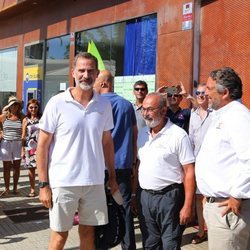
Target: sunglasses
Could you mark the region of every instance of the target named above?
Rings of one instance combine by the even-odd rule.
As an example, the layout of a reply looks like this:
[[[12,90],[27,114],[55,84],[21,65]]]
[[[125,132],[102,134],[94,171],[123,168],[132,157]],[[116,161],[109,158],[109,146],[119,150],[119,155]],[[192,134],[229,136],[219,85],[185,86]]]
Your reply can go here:
[[[205,91],[197,91],[195,92],[196,96],[202,95],[203,97],[205,95]]]
[[[135,91],[141,91],[143,92],[147,89],[143,88],[134,88]]]
[[[36,106],[32,107],[34,106],[30,106],[29,109],[38,109],[38,107]]]
[[[167,94],[167,97],[170,98],[174,96],[174,97],[179,98],[177,97],[182,97],[182,95],[177,94],[171,95],[173,94]]]

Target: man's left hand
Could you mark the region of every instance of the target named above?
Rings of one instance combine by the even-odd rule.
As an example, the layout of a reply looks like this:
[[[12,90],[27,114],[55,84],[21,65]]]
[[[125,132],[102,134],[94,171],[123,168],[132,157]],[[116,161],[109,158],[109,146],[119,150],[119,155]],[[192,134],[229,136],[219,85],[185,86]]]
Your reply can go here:
[[[235,214],[239,216],[240,212],[241,199],[237,199],[233,197],[230,197],[230,198],[222,202],[220,202],[218,206],[221,207],[225,207],[223,206],[227,207],[222,211],[222,217],[226,215],[227,214],[232,211]]]
[[[111,190],[111,194],[114,194],[118,189],[119,191],[119,185],[118,185],[115,177],[113,178],[109,178],[107,184],[107,185],[110,189]]]

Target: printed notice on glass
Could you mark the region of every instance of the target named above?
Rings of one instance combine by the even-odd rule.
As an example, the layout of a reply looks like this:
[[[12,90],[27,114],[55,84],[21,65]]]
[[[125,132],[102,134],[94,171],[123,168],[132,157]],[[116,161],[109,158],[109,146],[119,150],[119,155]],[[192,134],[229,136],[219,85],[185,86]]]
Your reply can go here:
[[[183,4],[182,22],[182,30],[188,30],[192,29],[193,10],[192,9],[192,2],[187,3]]]

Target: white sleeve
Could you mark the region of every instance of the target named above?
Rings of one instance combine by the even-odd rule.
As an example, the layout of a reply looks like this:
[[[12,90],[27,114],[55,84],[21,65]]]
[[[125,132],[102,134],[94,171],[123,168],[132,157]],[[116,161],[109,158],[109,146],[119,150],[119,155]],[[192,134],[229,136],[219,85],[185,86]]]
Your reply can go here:
[[[54,98],[52,97],[49,101],[46,106],[43,114],[39,122],[39,128],[49,133],[53,133],[52,134],[55,132],[57,125],[57,104]]]

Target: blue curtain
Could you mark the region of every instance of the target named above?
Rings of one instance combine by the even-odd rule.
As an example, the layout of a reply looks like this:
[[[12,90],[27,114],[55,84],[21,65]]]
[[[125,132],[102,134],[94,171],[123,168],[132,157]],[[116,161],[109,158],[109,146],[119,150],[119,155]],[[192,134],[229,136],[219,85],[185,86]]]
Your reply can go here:
[[[140,75],[155,74],[156,58],[156,50],[157,28],[157,20],[156,15],[151,15],[133,20],[126,23],[125,36],[124,61],[124,75]]]

